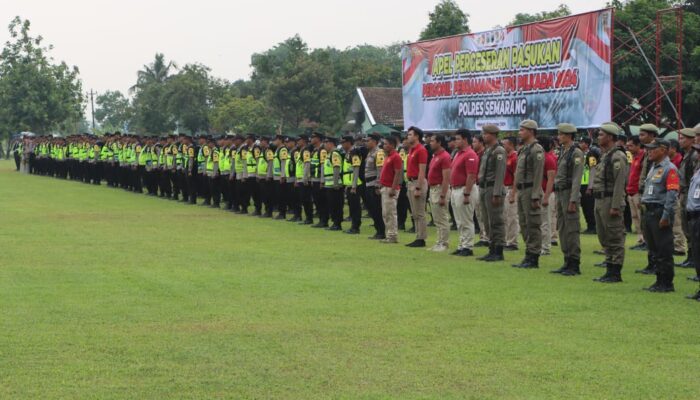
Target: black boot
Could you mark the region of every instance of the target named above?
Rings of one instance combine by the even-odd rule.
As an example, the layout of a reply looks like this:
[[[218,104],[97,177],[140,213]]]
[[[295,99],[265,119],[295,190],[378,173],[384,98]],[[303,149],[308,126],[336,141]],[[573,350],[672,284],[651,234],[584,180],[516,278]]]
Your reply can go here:
[[[569,261],[568,257],[565,257],[564,260],[564,264],[558,269],[550,271],[550,273],[560,274],[567,270],[567,269],[569,266]]]
[[[490,257],[492,256],[494,251],[493,246],[489,245],[489,251],[486,255],[479,257],[476,258],[476,259],[481,261],[485,261]]]
[[[492,246],[492,253],[485,258],[484,261],[489,262],[502,261],[504,260],[503,251],[503,246],[494,246],[496,245]]]
[[[689,295],[685,297],[688,299],[695,300],[697,301],[700,301],[700,290],[693,295]]]
[[[595,278],[594,281],[605,283],[615,283],[622,282],[621,274],[621,270],[622,266],[615,264],[609,264],[607,268],[606,274],[599,278]]]
[[[526,269],[534,269],[539,268],[538,259],[539,261],[539,255],[535,254],[526,254],[525,258],[522,263],[514,265],[513,266],[513,267]]]
[[[563,271],[560,273],[564,276],[574,276],[579,275],[581,274],[580,269],[580,260],[576,259],[570,258],[568,262],[568,267]]]
[[[664,275],[666,276],[657,275],[657,282],[649,288],[645,289],[651,292],[660,293],[665,293],[674,292],[675,290],[673,283],[673,276]]]
[[[636,273],[647,275],[652,275],[656,274],[656,269],[650,264],[643,269],[635,270],[635,274]]]

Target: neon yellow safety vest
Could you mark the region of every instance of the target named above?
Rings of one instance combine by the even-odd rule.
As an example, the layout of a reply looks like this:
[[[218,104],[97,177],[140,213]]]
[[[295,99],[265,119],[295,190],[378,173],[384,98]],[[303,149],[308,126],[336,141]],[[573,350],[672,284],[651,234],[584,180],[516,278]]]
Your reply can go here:
[[[361,167],[361,158],[358,154],[354,154],[350,156],[350,160],[348,160],[348,157],[344,157],[343,162],[342,173],[342,177],[343,185],[348,187],[352,186],[352,184],[354,177],[354,167]],[[362,184],[362,180],[358,176],[357,183],[358,186]]]

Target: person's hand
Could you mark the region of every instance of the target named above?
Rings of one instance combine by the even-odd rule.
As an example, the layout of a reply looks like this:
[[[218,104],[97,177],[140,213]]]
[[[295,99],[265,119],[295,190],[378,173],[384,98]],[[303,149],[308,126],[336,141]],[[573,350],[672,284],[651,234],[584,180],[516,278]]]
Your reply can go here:
[[[621,216],[621,214],[620,209],[616,208],[611,208],[609,211],[609,215],[612,217],[617,217]]]
[[[281,177],[280,179],[280,183],[283,184],[287,183],[286,182],[286,178],[285,177]]]
[[[376,190],[375,188],[375,193],[376,195],[380,195],[380,190],[378,187]]]
[[[576,213],[577,209],[577,203],[573,202],[568,203],[567,212],[571,214]]]
[[[444,196],[441,196],[439,201],[439,205],[441,206],[445,206],[446,204],[446,200]]]
[[[397,192],[396,191],[394,188],[391,188],[389,192],[389,197],[395,197]]]
[[[666,229],[670,227],[670,224],[668,219],[666,219],[662,218],[659,222],[659,227],[662,229]]]
[[[508,200],[510,204],[513,204],[515,201],[515,197],[514,192],[511,192],[508,197]]]
[[[536,200],[532,200],[531,204],[531,208],[534,210],[536,210],[540,209],[541,206],[540,201],[535,199]]]
[[[420,187],[416,187],[414,191],[414,196],[415,198],[419,198],[421,196],[421,192]]]
[[[356,194],[357,192],[357,188],[353,187],[351,189],[350,187],[350,191],[352,194]]]
[[[542,202],[542,206],[544,207],[548,207],[549,205],[548,196],[545,196],[545,197]]]
[[[470,204],[470,194],[469,194],[465,192],[463,194],[463,204]]]
[[[588,188],[586,191],[586,193],[588,196],[592,195],[593,191],[592,192],[592,188]]]
[[[502,200],[501,196],[493,196],[491,202],[494,207],[498,207],[501,205],[502,201]]]

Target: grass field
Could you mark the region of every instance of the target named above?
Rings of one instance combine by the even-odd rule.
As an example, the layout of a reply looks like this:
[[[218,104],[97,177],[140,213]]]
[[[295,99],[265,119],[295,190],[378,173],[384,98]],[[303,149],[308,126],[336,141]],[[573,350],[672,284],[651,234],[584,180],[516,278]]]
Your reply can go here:
[[[645,253],[628,251],[623,284],[605,285],[590,281],[603,272],[591,265],[602,258],[591,253],[599,247],[594,236],[584,236],[583,276],[568,278],[547,273],[562,262],[558,247],[542,261],[542,269],[522,271],[508,266],[523,254],[507,253],[507,263],[494,265],[402,246],[381,245],[366,239],[371,229],[367,219],[359,237],[164,201],[119,190],[14,173],[9,162],[2,161],[0,173],[0,399],[51,398],[301,398],[697,398],[700,388],[696,370],[700,361],[700,304],[683,298],[698,286],[686,280],[691,270],[677,269],[676,294],[652,294],[642,291],[653,279],[631,273],[644,265]],[[412,238],[408,234],[399,235],[404,244]]]

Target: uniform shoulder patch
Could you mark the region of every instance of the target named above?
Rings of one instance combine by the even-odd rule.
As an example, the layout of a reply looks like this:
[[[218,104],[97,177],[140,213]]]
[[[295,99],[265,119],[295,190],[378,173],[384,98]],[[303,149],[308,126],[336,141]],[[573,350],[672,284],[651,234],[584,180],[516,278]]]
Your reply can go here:
[[[361,165],[361,157],[357,155],[353,155],[351,160],[352,166],[353,167],[360,167]]]
[[[678,191],[679,189],[679,176],[676,170],[675,169],[671,169],[668,173],[666,180],[666,189],[669,190],[673,190]]]
[[[195,153],[194,155],[194,148],[190,147],[189,149],[188,147],[188,154],[190,157],[194,157]]]
[[[595,167],[597,164],[597,160],[594,156],[590,156],[588,160],[590,167]]]
[[[574,164],[577,165],[581,164],[581,157],[574,157]]]
[[[302,156],[303,162],[310,162],[311,158],[311,154],[310,151],[306,150],[302,153]]]
[[[342,163],[342,158],[340,154],[336,152],[333,152],[331,158],[331,162],[333,167],[340,167]]]
[[[289,158],[288,151],[286,148],[284,148],[280,150],[280,159],[283,160],[287,160]]]
[[[376,166],[380,167],[383,166],[385,158],[385,154],[383,150],[379,150],[376,155]]]

